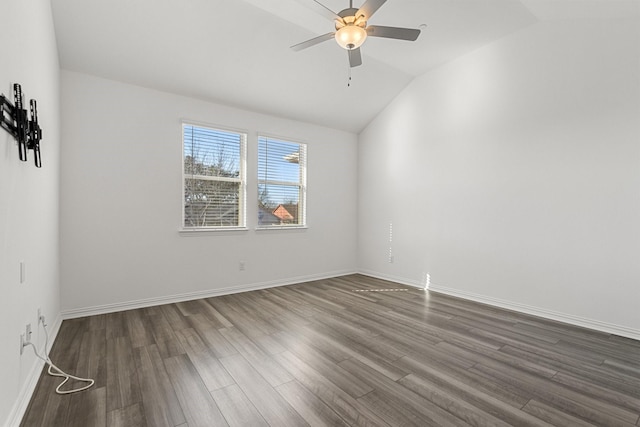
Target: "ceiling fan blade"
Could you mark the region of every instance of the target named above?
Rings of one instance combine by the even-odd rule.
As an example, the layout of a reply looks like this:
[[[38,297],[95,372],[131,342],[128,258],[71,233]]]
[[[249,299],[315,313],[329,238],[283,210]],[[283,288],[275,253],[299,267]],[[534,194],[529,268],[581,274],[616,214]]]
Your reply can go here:
[[[367,0],[361,7],[357,12],[356,17],[363,15],[368,21],[374,13],[388,0]]]
[[[356,67],[362,65],[362,58],[360,48],[355,48],[357,49],[347,50],[349,59],[350,66],[351,68]]]
[[[291,46],[290,48],[295,51],[299,51],[315,45],[333,38],[335,33],[331,32],[311,39],[301,43]]]
[[[306,0],[301,2],[307,7],[315,11],[319,14],[325,17],[330,20],[336,20],[342,21],[342,18],[336,13],[318,1],[316,0]]]
[[[368,26],[366,29],[368,37],[369,36],[387,38],[398,39],[402,40],[415,41],[418,37],[421,31],[418,29],[401,28],[397,27],[375,26]]]

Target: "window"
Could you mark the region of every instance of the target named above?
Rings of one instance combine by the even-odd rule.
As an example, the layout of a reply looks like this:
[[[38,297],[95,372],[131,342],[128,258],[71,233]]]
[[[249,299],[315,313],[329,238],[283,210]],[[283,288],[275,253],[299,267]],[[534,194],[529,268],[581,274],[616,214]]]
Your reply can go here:
[[[245,227],[245,175],[246,153],[246,134],[194,125],[184,123],[183,128],[183,185],[184,191],[183,228],[188,229],[206,229],[236,227]]]
[[[258,136],[258,227],[265,228],[276,226],[306,226],[305,204],[306,194],[306,144],[284,141],[262,136]]]

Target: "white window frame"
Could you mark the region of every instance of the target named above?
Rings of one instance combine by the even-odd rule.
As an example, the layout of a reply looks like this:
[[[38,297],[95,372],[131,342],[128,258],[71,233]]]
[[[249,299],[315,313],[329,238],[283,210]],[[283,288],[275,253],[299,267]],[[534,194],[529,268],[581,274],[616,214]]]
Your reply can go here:
[[[257,225],[256,230],[304,229],[308,228],[307,219],[307,179],[308,157],[308,144],[290,138],[270,135],[263,133],[258,133],[256,150],[257,152],[257,167],[259,170],[260,164],[260,152],[259,147],[262,139],[270,140],[292,144],[297,144],[299,149],[299,178],[297,182],[262,179],[257,169],[257,178],[258,198],[259,196],[259,186],[263,184],[266,185],[276,185],[297,186],[299,195],[298,202],[298,224],[261,224],[256,217]],[[259,200],[256,200],[259,210]]]
[[[246,225],[246,181],[247,147],[248,133],[243,130],[235,129],[193,121],[182,121],[181,131],[182,149],[181,159],[182,161],[182,178],[181,191],[182,207],[182,220],[180,230],[181,233],[198,233],[207,232],[230,231],[238,230],[241,231],[247,230]],[[185,157],[185,127],[189,127],[187,126],[234,134],[240,136],[239,178],[210,176],[190,175],[185,174],[185,169],[184,165]],[[185,225],[185,189],[186,178],[195,178],[199,179],[224,182],[234,182],[239,183],[239,191],[238,224],[231,226],[217,226],[191,227]]]

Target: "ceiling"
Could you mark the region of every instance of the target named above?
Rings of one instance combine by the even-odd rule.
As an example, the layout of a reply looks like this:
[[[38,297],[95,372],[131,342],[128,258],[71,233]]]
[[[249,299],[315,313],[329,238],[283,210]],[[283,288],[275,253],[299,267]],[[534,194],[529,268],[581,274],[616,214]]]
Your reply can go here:
[[[619,4],[620,8],[605,7],[611,17],[628,16],[629,11],[637,13],[638,0],[388,0],[370,20],[368,24],[420,28],[422,33],[416,42],[369,38],[362,47],[363,65],[351,70],[351,85],[347,86],[349,74],[347,53],[332,40],[299,52],[292,52],[290,46],[333,30],[333,23],[313,10],[313,0],[113,0],[107,1],[51,0],[61,68],[160,90],[358,133],[415,77],[437,66],[541,20],[600,17],[605,4]],[[324,0],[323,4],[335,12],[348,7],[348,0]],[[355,0],[354,7],[360,7],[363,0]]]

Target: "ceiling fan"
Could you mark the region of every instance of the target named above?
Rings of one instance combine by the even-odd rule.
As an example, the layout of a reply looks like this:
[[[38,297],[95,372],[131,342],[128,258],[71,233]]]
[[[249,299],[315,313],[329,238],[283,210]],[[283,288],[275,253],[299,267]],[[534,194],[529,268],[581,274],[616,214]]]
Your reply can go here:
[[[387,0],[367,0],[359,9],[353,8],[353,0],[349,0],[349,8],[336,13],[316,0],[305,0],[307,5],[329,19],[335,22],[335,31],[319,36],[290,47],[296,52],[334,38],[340,46],[347,50],[350,67],[356,67],[362,65],[362,59],[360,48],[368,36],[414,41],[419,37],[420,29],[414,29],[371,25],[367,26],[367,22],[371,17]]]

